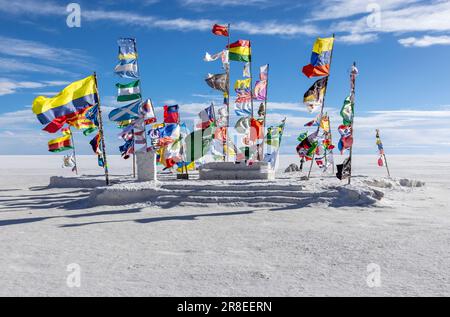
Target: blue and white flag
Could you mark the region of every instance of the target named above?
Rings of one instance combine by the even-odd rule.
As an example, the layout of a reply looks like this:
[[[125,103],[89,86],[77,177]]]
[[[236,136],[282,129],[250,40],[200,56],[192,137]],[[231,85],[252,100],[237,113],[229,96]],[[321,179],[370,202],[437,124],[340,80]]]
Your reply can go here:
[[[95,105],[88,110],[85,115],[86,119],[87,119],[93,122],[95,126],[99,127],[98,112],[98,105]]]
[[[243,102],[239,102],[235,103],[235,111],[236,115],[241,116],[246,116],[251,115],[251,102],[249,101],[245,101]]]
[[[109,113],[109,118],[111,121],[118,122],[137,119],[140,117],[139,110],[140,112],[141,102],[140,100],[131,104],[120,108],[115,109]]]
[[[121,60],[119,64],[115,67],[115,73],[119,76],[123,78],[134,79],[138,79],[139,77],[137,62],[136,60]]]
[[[137,60],[136,44],[134,39],[128,38],[122,38],[118,40],[119,52],[119,60]]]

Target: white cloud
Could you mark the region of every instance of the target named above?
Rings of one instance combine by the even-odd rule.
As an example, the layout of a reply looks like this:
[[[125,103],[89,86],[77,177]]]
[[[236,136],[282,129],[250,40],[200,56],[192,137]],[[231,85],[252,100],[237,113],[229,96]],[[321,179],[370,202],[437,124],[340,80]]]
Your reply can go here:
[[[360,34],[356,33],[355,34],[341,35],[337,36],[337,41],[340,42],[348,44],[362,44],[374,42],[378,39],[378,35],[373,33]]]
[[[15,81],[8,79],[4,78],[0,78],[0,96],[6,95],[13,94],[22,89],[33,89],[49,87],[55,87],[60,86],[65,84],[65,82],[59,82],[49,81],[43,82]]]
[[[244,1],[240,0],[223,0],[219,1],[213,0],[181,0],[179,1],[182,5],[187,6],[192,6],[196,7],[201,6],[219,6],[223,7],[230,6],[234,7],[239,6],[253,6],[268,5],[274,2],[267,0],[248,0]]]
[[[36,59],[41,59],[54,62],[52,63],[64,63],[83,62],[85,59],[84,54],[78,50],[71,50],[60,48],[52,47],[46,44],[33,41],[18,39],[2,36],[0,36],[0,41],[2,44],[0,47],[0,53],[6,55],[17,57],[28,57]]]
[[[64,69],[52,66],[48,66],[19,60],[11,58],[4,58],[0,57],[0,68],[4,72],[34,72],[50,74],[56,74],[60,75],[65,74],[72,74],[72,73]]]
[[[420,38],[412,37],[404,38],[399,40],[399,43],[406,47],[427,47],[435,45],[450,45],[450,36],[424,36]]]

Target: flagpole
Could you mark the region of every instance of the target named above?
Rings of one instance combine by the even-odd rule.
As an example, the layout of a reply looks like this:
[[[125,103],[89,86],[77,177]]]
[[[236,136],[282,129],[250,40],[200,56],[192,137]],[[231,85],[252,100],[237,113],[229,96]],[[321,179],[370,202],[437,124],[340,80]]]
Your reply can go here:
[[[353,113],[351,125],[350,124],[351,129],[352,141],[352,145],[350,148],[350,152],[349,156],[350,162],[350,167],[348,184],[350,185],[351,184],[352,176],[352,158],[353,154],[354,134],[354,126],[355,110],[354,112],[355,105],[355,101],[356,81],[356,74],[354,78],[353,75],[353,68],[350,75],[351,77],[351,100],[353,107]],[[356,67],[356,62],[354,62],[352,67]]]
[[[73,149],[73,153],[75,165],[75,170],[77,176],[78,174],[78,166],[77,162],[76,153],[75,144],[73,134],[71,130],[70,125],[69,128],[68,128],[70,132],[71,138]]]
[[[331,67],[333,58],[334,48],[334,41],[333,44],[333,49],[331,53],[330,60],[329,74],[328,75],[327,83],[324,94],[323,101],[321,109],[321,113],[320,118],[322,118],[324,111],[326,95],[328,90],[328,86],[329,80],[331,73]],[[311,175],[312,170],[315,159],[315,153],[314,151],[308,175],[307,180],[309,180]],[[320,123],[317,129],[317,135],[320,131]],[[333,34],[333,39],[335,38],[335,34]]]
[[[251,138],[251,132],[252,128],[251,124],[254,119],[254,104],[253,97],[254,99],[253,88],[253,71],[252,67],[253,63],[252,60],[251,43],[250,46],[250,67],[249,65],[250,71],[250,87],[251,107],[251,117],[249,135],[249,141],[248,154],[249,154],[248,158],[246,157],[249,161],[251,153],[251,148],[250,146],[252,141]]]
[[[333,148],[330,152],[330,154],[331,154],[333,158],[332,163],[332,172],[334,176],[335,173],[335,168],[334,153]],[[328,117],[330,129],[329,135],[330,133],[330,142],[332,146],[333,143],[333,138],[331,126],[331,119],[332,118]]]
[[[391,176],[388,164],[387,158],[385,154],[384,149],[383,150],[383,154],[382,154],[385,164],[387,171],[389,179]],[[376,129],[377,137],[378,138],[379,138],[381,142],[381,139],[379,129]]]
[[[265,134],[266,125],[267,115],[268,95],[269,81],[269,72],[270,66],[271,65],[267,64],[267,69],[266,88],[266,93],[264,107],[264,112],[263,131],[264,136]],[[260,156],[260,160],[263,160],[264,158],[265,151],[264,150],[264,141],[262,144],[262,159]]]
[[[228,55],[228,65],[226,70],[227,76],[227,116],[226,139],[223,145],[226,145],[227,151],[224,146],[224,158],[226,162],[230,162],[229,155],[229,138],[230,116],[230,98],[231,82],[230,78],[231,68],[231,63],[229,57],[230,46],[231,40],[231,24],[228,24],[228,35],[227,39],[228,43],[227,45]]]
[[[107,160],[106,147],[104,135],[104,129],[102,115],[101,107],[100,96],[98,88],[98,84],[97,75],[94,71],[95,88],[98,99],[98,112],[99,130],[102,146],[102,152],[104,164],[104,168],[106,184],[108,186],[110,185],[109,176],[109,172]]]

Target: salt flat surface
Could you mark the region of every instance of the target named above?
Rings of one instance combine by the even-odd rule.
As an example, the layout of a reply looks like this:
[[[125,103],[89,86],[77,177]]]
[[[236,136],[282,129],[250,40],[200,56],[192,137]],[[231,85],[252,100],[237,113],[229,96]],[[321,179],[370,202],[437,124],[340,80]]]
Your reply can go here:
[[[450,157],[391,156],[389,161],[392,174],[396,179],[406,178],[424,181],[427,186],[418,188],[380,188],[386,195],[381,201],[368,205],[332,205],[319,202],[288,207],[284,205],[261,207],[223,205],[175,204],[163,206],[141,203],[118,206],[89,206],[85,204],[93,188],[48,188],[50,176],[71,176],[70,171],[61,169],[61,156],[0,157],[0,296],[35,295],[89,296],[93,295],[120,296],[144,295],[157,296],[307,296],[315,295],[338,296],[450,295]],[[366,176],[377,179],[385,178],[385,170],[376,167],[376,156],[361,156],[354,159],[355,182],[366,180]],[[345,184],[332,177],[324,177],[315,173],[311,182],[302,182],[295,173],[281,182],[298,183],[307,192],[315,192],[315,186],[338,186]],[[131,163],[111,155],[109,162],[114,181],[130,179]],[[96,166],[95,157],[79,157],[79,167],[85,179],[101,179],[102,170]],[[73,263],[81,266],[81,288],[69,288],[66,283],[68,265]],[[371,289],[367,283],[367,266],[373,263],[381,268],[381,287]],[[172,182],[166,175],[164,182],[184,187],[197,186],[202,182]],[[295,156],[283,156],[281,162],[282,169],[297,160]]]

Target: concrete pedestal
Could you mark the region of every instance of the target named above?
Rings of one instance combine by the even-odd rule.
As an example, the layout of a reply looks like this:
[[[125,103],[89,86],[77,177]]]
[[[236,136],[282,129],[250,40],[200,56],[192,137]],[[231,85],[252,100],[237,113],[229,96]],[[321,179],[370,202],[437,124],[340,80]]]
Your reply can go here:
[[[157,181],[157,175],[156,152],[148,152],[142,151],[136,153],[137,167],[137,175],[138,181],[144,182],[149,181]]]
[[[271,168],[269,163],[265,162],[257,162],[250,166],[243,164],[237,164],[230,162],[219,162],[215,163],[209,163],[204,165],[200,167],[200,179],[203,180],[275,180],[275,171]]]

